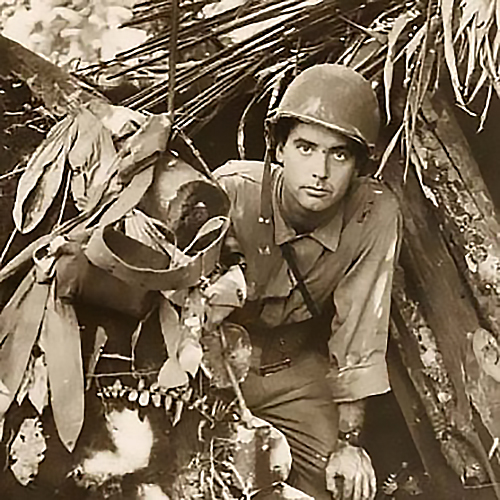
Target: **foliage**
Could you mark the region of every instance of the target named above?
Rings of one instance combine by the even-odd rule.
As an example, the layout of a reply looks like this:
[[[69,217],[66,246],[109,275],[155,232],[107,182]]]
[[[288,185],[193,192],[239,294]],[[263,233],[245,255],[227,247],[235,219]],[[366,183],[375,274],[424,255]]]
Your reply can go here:
[[[287,81],[301,68],[318,61],[335,60],[356,67],[383,90],[387,122],[396,121],[396,133],[383,156],[378,175],[401,137],[406,151],[407,167],[413,162],[421,179],[414,136],[425,99],[439,84],[442,67],[447,66],[458,104],[468,109],[484,87],[488,92],[480,123],[482,127],[493,90],[497,91],[499,46],[497,0],[468,2],[456,6],[452,0],[431,0],[401,4],[374,0],[370,13],[364,14],[362,3],[341,10],[335,1],[261,0],[254,2],[222,2],[216,6],[194,1],[181,2],[180,28],[177,43],[175,133],[195,132],[235,95],[250,89],[253,96],[240,124],[240,152],[244,156],[244,121],[254,103],[268,97],[271,110]],[[143,217],[130,213],[151,183],[151,160],[165,145],[170,125],[138,111],[164,110],[169,84],[167,75],[172,21],[170,1],[150,0],[138,5],[128,27],[146,26],[155,33],[136,47],[119,54],[115,59],[88,66],[78,73],[87,79],[102,83],[102,76],[110,80],[124,76],[146,82],[147,86],[126,100],[123,108],[96,103],[73,109],[52,130],[33,157],[21,179],[14,211],[17,229],[28,233],[43,219],[62,187],[65,193],[58,225],[62,222],[67,198],[71,192],[81,215],[55,229],[47,253],[37,264],[37,272],[46,271],[45,280],[50,283],[53,264],[64,253],[54,237],[78,227],[88,229],[104,211],[100,224],[114,223],[129,212],[128,224]],[[21,393],[35,399],[41,411],[50,384],[52,406],[59,434],[67,449],[72,449],[83,422],[83,369],[74,361],[81,357],[75,313],[54,294],[54,287],[35,283],[32,275],[27,285],[39,294],[36,304],[28,302],[34,293],[16,293],[0,317],[5,324],[5,345],[13,348],[0,350],[0,363],[10,373],[0,373],[5,389],[1,394],[8,404]],[[148,387],[142,377],[136,388],[115,382],[112,387],[104,387],[100,395],[124,398],[139,406],[164,407],[171,415],[172,391],[189,389],[189,381],[203,368],[218,388],[232,387],[236,392],[242,426],[235,433],[248,431],[248,414],[238,385],[248,370],[248,339],[214,330],[203,336],[207,304],[203,291],[207,283],[200,282],[196,288],[179,295],[164,293],[160,301],[159,316],[168,359],[151,373],[155,382]],[[206,496],[232,498],[222,474],[235,476],[227,450],[220,451],[219,470],[214,469],[215,440],[208,440],[209,445],[179,477],[180,498],[186,495],[184,488],[194,488]],[[185,391],[174,405],[172,424],[177,424],[187,403],[206,414],[207,405],[202,396],[193,402]],[[134,366],[134,350],[145,324],[141,321],[132,336],[131,375],[138,377],[147,376]],[[395,81],[402,77],[405,98],[402,111],[393,105]],[[97,380],[96,366],[106,337],[96,344],[87,380]],[[159,237],[158,222],[148,218],[144,226],[164,250],[166,243]],[[120,204],[120,195],[142,181],[133,203]],[[55,345],[67,341],[68,358],[62,364],[54,358]],[[16,309],[25,310],[37,305],[36,330]],[[171,262],[181,266],[190,260],[189,252],[175,248]],[[192,244],[212,229],[213,219],[200,229]],[[107,456],[114,464],[123,465],[118,452]],[[72,401],[72,415],[64,414],[66,401]],[[43,356],[34,356],[32,347],[42,350]],[[64,390],[65,383],[75,391],[68,395]],[[16,359],[1,359],[15,351]],[[250,488],[239,488],[249,495]],[[42,336],[36,337],[41,324]]]
[[[111,58],[118,52],[142,42],[146,36],[146,31],[128,27],[121,27],[122,23],[131,19],[134,0],[79,0],[75,2],[64,0],[27,0],[23,2],[12,2],[8,0],[3,2],[2,17],[5,35],[20,42],[28,48],[45,56],[60,65],[72,63],[90,63]]]
[[[459,3],[453,0],[419,0],[396,3],[385,1],[371,2],[368,10],[363,4],[335,2],[328,0],[314,2],[294,0],[261,0],[244,3],[221,2],[218,8],[205,7],[200,13],[190,2],[182,2],[178,43],[179,59],[176,78],[177,106],[174,127],[192,133],[213,117],[219,107],[242,92],[252,91],[253,96],[248,107],[273,94],[279,96],[282,79],[286,81],[299,69],[315,62],[329,60],[351,65],[384,87],[387,121],[396,120],[396,133],[382,159],[379,176],[391,152],[402,138],[406,148],[407,170],[413,155],[412,138],[424,99],[436,89],[446,67],[459,105],[475,115],[479,99],[485,99],[479,122],[479,129],[483,128],[493,91],[498,89],[498,54],[500,45],[498,0],[471,0]],[[141,110],[164,109],[168,84],[166,69],[168,65],[170,27],[159,25],[156,35],[133,49],[119,54],[113,61],[83,69],[81,74],[94,79],[100,74],[107,74],[110,80],[121,74],[133,79],[151,73],[160,66],[164,67],[164,74],[157,73],[147,86],[123,102],[126,106]],[[168,17],[170,4],[157,0],[142,3],[131,23],[135,27],[164,15]],[[406,99],[402,112],[393,117],[394,97],[402,95],[392,89],[393,79],[401,75]],[[241,124],[239,141],[240,151],[244,156],[244,124]],[[141,60],[130,66],[130,61]]]

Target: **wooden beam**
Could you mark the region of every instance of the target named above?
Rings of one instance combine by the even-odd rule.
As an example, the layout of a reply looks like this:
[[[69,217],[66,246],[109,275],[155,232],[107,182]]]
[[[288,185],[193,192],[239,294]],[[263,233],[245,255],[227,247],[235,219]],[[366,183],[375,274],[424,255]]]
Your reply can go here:
[[[76,104],[80,105],[92,99],[106,100],[101,94],[61,68],[14,41],[0,34],[0,76],[14,75],[28,84],[34,96],[43,101],[44,107],[56,115],[61,116],[65,114]]]
[[[496,483],[495,475],[487,459],[485,448],[473,423],[471,407],[464,386],[461,367],[463,351],[470,331],[474,331],[480,324],[474,307],[460,278],[460,274],[441,234],[440,229],[414,175],[410,173],[407,183],[404,187],[393,180],[391,184],[399,199],[405,223],[403,247],[400,262],[404,272],[397,273],[393,293],[393,332],[403,362],[430,423],[443,455],[458,477],[464,480],[464,495],[468,486],[475,482],[486,484]],[[429,439],[423,430],[413,422],[407,421],[411,431],[413,425],[415,442],[424,462],[428,467],[438,460],[433,456],[436,452],[425,444]],[[396,394],[405,417],[412,413],[408,405],[408,396],[400,391]],[[432,467],[428,472],[439,477],[440,473]],[[485,490],[481,493],[487,498],[492,498],[491,493]],[[500,489],[489,488],[495,492],[500,499]],[[391,171],[400,166],[392,164]]]
[[[483,326],[489,330],[500,340],[500,242],[499,238],[500,226],[494,206],[477,164],[465,138],[457,123],[450,105],[442,93],[438,93],[433,100],[426,103],[423,113],[425,122],[419,129],[415,143],[415,158],[420,164],[423,184],[428,195],[433,198],[436,208],[435,213],[451,252],[454,257],[476,303],[476,308]]]

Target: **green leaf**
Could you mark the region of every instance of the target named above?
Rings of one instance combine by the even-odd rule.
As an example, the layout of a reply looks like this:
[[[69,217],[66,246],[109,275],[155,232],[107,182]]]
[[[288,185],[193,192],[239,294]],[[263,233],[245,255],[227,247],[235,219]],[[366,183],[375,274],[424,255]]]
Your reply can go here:
[[[150,166],[134,176],[130,182],[119,195],[118,199],[117,199],[101,218],[99,224],[103,227],[120,219],[127,213],[137,206],[153,181],[154,167]]]
[[[71,304],[62,302],[55,294],[55,282],[51,287],[41,334],[41,346],[45,352],[47,361],[51,402],[52,409],[57,430],[61,441],[68,451],[73,451],[82,428],[84,417],[84,382],[81,346],[80,331],[75,311]]]
[[[188,377],[186,373],[181,367],[177,359],[169,358],[163,365],[158,376],[158,383],[160,387],[164,389],[168,389],[182,386],[187,384],[189,381]]]
[[[59,190],[62,181],[68,150],[72,143],[76,132],[75,118],[69,115],[53,127],[47,137],[37,149],[28,163],[27,168],[19,180],[13,212],[13,216],[16,227],[21,233],[27,233],[33,230],[41,221],[52,204]]]
[[[406,26],[415,16],[407,12],[406,12],[396,19],[392,28],[388,35],[388,41],[387,54],[384,66],[384,78],[385,98],[387,121],[389,123],[391,118],[390,101],[390,92],[392,84],[394,67],[395,51],[396,44],[402,32]]]
[[[76,206],[81,210],[90,210],[97,205],[112,175],[117,169],[117,154],[113,144],[111,133],[92,112],[85,108],[82,108],[76,118],[77,135],[76,140],[68,154],[68,158],[72,171],[71,189]]]
[[[179,348],[179,353],[178,357],[179,363],[182,369],[186,372],[190,374],[194,377],[198,370],[203,356],[203,352],[200,343],[196,340],[192,338],[186,338],[182,343]]]
[[[393,151],[399,139],[404,127],[404,124],[401,125],[391,139],[382,156],[380,164],[377,171],[374,175],[375,178],[380,178],[389,158]]]
[[[453,38],[452,25],[454,4],[454,0],[441,0],[441,12],[444,34],[444,47],[445,59],[450,75],[453,88],[457,102],[461,105],[465,107],[465,104],[462,95],[460,82],[457,68],[456,59],[453,43]]]
[[[45,360],[45,355],[43,352],[42,355],[36,358],[33,365],[33,377],[31,385],[28,391],[28,397],[30,401],[39,414],[40,416],[48,403],[48,369]]]
[[[0,315],[0,380],[9,392],[8,397],[2,397],[0,411],[0,419],[13,400],[23,379],[23,375],[27,367],[32,348],[37,338],[45,311],[49,288],[47,285],[36,283],[33,270],[25,278],[16,290],[13,296]]]
[[[92,354],[88,362],[86,373],[87,380],[86,385],[86,390],[89,390],[92,384],[92,379],[95,373],[96,368],[101,355],[102,351],[108,340],[108,336],[104,328],[100,324],[96,329]]]
[[[120,156],[119,169],[121,178],[127,178],[133,174],[135,168],[147,159],[158,153],[165,151],[170,134],[171,124],[166,114],[160,114],[156,115],[150,115],[138,131],[132,136],[126,140],[119,152]]]
[[[428,30],[428,26],[427,23],[422,26],[408,43],[403,50],[405,54],[406,58],[406,66],[408,70],[411,58],[421,43]]]
[[[168,299],[161,299],[159,307],[159,316],[161,328],[166,348],[169,358],[177,359],[177,356],[182,335],[182,326],[178,314]]]

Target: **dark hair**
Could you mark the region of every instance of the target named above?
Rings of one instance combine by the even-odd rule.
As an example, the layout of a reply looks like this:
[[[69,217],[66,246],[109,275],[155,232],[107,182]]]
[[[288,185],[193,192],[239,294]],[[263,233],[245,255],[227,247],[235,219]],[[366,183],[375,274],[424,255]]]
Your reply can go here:
[[[296,118],[288,117],[280,119],[272,125],[270,132],[272,135],[275,147],[282,146],[286,143],[289,135],[296,126],[300,123],[306,123]],[[364,145],[352,139],[349,139],[349,148],[356,157],[356,167],[358,168],[365,165],[369,158],[368,150]]]
[[[296,118],[286,117],[278,120],[278,122],[272,125],[271,133],[273,137],[273,141],[276,146],[283,145],[285,144],[291,131],[301,122]]]

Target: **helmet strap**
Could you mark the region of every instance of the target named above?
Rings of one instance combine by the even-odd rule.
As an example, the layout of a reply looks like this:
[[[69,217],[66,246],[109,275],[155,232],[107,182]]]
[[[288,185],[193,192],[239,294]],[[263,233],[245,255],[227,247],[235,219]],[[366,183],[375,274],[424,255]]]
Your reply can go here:
[[[266,132],[266,150],[264,160],[264,164],[261,188],[261,198],[259,222],[262,226],[262,241],[259,242],[259,252],[264,255],[268,255],[270,252],[271,245],[273,238],[272,226],[271,222],[272,218],[272,186],[271,163],[272,153],[273,147],[271,138],[268,129]]]

